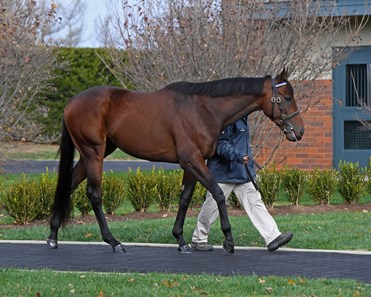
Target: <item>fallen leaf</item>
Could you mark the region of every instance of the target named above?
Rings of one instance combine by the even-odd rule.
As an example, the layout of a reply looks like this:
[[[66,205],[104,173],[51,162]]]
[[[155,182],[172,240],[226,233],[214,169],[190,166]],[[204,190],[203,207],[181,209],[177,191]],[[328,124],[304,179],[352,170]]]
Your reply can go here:
[[[299,277],[299,280],[300,284],[304,284],[305,282],[303,278]]]
[[[289,278],[288,280],[288,284],[292,285],[296,285],[296,283],[293,279]]]
[[[261,278],[258,279],[260,284],[265,284],[266,281],[263,279],[259,279]]]
[[[266,287],[265,290],[269,293],[271,293],[273,290],[273,288],[271,287]]]
[[[203,296],[208,296],[209,294],[201,288],[200,288],[196,286],[190,286],[191,290],[195,291],[199,294]]]
[[[162,283],[164,285],[169,288],[172,288],[179,285],[177,281],[176,280],[172,281],[167,280],[163,280]]]

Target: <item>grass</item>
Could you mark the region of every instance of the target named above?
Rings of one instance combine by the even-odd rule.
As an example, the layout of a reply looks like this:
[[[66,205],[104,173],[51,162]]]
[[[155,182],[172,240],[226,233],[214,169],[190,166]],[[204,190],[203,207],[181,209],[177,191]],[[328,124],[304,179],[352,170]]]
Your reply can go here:
[[[369,226],[371,226],[371,215],[367,212],[332,213],[316,214],[277,215],[273,217],[282,231],[291,231],[296,235],[287,247],[296,248],[315,249],[371,251],[371,232]],[[163,218],[152,220],[130,220],[109,222],[109,226],[112,232],[118,239],[124,242],[163,243],[176,243],[171,232],[175,218]],[[236,246],[253,246],[264,247],[264,242],[250,222],[245,216],[231,216],[230,220],[233,230],[234,238]],[[60,233],[59,240],[88,242],[95,241],[101,242],[100,230],[97,223],[92,224],[79,224],[67,225]],[[0,228],[0,240],[45,240],[50,230],[46,222],[44,226],[35,226],[11,228]],[[220,229],[220,225],[217,221],[212,227],[209,240],[213,245],[220,245],[223,240],[223,235]],[[196,217],[187,217],[184,226],[185,239],[189,242],[196,223]]]
[[[0,296],[77,296],[81,297],[102,296],[124,296],[128,297],[147,296],[181,296],[185,297],[210,296],[220,297],[237,296],[345,296],[371,296],[369,291],[370,286],[350,280],[314,279],[305,279],[298,277],[289,278],[277,277],[241,276],[237,275],[228,277],[207,275],[190,275],[151,273],[146,274],[130,273],[105,273],[77,272],[57,272],[46,270],[37,271],[6,269],[0,269]]]

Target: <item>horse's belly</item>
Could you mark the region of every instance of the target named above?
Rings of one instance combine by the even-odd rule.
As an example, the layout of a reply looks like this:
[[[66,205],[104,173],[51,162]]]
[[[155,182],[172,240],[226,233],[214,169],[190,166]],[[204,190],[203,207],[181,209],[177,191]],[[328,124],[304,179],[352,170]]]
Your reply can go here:
[[[111,140],[118,148],[134,157],[151,161],[157,161],[164,162],[177,163],[178,161],[175,146],[172,141],[163,137],[162,138],[146,137],[138,137],[138,135],[124,135],[122,139],[113,139]]]

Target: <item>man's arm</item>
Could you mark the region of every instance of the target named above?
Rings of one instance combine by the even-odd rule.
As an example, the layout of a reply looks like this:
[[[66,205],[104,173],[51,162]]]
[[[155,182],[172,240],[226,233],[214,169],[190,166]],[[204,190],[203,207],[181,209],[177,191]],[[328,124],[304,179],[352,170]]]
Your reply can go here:
[[[216,149],[217,154],[222,157],[230,161],[236,161],[240,163],[246,164],[248,160],[248,157],[246,153],[239,150],[234,147],[231,142],[231,137],[233,133],[233,126],[231,125],[222,131],[222,132],[219,138]]]

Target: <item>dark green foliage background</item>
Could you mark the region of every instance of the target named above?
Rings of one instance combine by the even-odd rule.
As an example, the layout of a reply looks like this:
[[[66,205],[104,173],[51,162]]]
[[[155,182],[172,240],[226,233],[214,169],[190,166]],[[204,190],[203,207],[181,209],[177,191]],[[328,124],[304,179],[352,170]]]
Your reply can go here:
[[[43,98],[39,98],[39,103],[49,109],[48,116],[39,118],[39,122],[44,125],[44,130],[42,134],[52,136],[60,131],[63,112],[66,103],[75,95],[84,90],[95,86],[104,85],[108,85],[121,86],[118,81],[109,70],[100,58],[101,56],[105,61],[109,61],[109,55],[107,49],[79,48],[56,48],[55,51],[58,60],[63,66],[55,70],[56,78],[51,81],[51,91],[44,95]],[[108,65],[110,68],[114,65]]]

